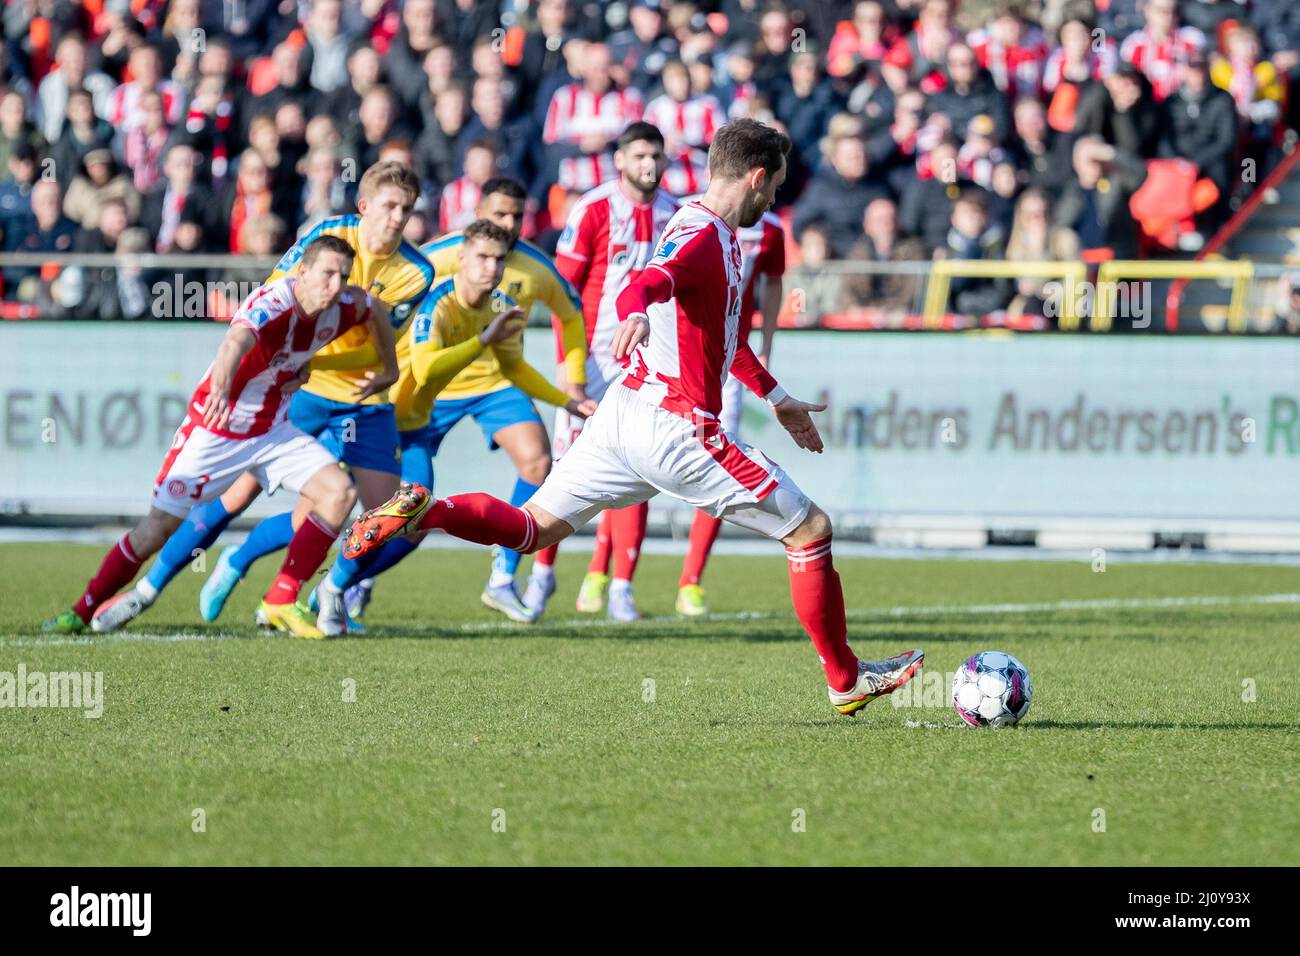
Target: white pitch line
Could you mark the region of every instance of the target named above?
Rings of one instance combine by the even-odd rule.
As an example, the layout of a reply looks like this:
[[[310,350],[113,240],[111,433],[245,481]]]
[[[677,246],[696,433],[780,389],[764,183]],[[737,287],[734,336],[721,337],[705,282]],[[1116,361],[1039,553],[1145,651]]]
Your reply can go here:
[[[1046,602],[961,605],[897,606],[890,608],[848,609],[847,618],[860,620],[888,620],[950,615],[991,616],[1005,614],[1045,613],[1065,611],[1148,609],[1181,609],[1214,606],[1300,604],[1300,593],[1289,592],[1261,595],[1217,596],[1189,596],[1157,598],[1072,600]],[[136,633],[128,631],[97,638],[90,636],[45,639],[35,638],[0,639],[0,647],[48,647],[122,641],[165,643],[224,640],[238,638],[238,634],[186,632],[175,634]],[[449,626],[430,621],[430,627],[462,633],[503,632],[522,634],[528,630],[529,625],[516,625],[495,621],[470,622]],[[693,620],[707,622],[754,621],[784,619],[789,615],[770,612],[709,613]],[[548,628],[585,629],[612,626],[606,618],[594,616],[542,622]],[[648,617],[639,623],[651,625],[683,621],[675,616]],[[398,629],[378,625],[375,630],[376,635],[395,636]],[[422,636],[418,631],[411,636]]]
[[[981,616],[1085,610],[1112,610],[1154,608],[1173,609],[1211,606],[1300,603],[1300,593],[1280,593],[1265,595],[1219,596],[1193,596],[1158,598],[1071,600],[1051,602],[961,605],[899,606],[888,608],[848,609],[848,619],[867,620],[899,619],[942,615],[966,615]],[[789,615],[770,612],[720,612],[704,615],[693,620],[708,622],[751,621],[782,619]],[[512,625],[491,621],[460,624],[452,629],[467,633],[502,630],[519,631],[526,629],[529,625]],[[541,622],[548,627],[592,628],[609,626],[610,622],[602,617],[595,617]],[[664,616],[643,619],[645,624],[659,624],[683,618]]]

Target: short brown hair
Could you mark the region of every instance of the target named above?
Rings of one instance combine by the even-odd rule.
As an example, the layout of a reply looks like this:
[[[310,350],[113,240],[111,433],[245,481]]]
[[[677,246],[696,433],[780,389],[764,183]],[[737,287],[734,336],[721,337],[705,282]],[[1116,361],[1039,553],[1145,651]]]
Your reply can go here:
[[[742,118],[726,124],[719,129],[709,150],[708,161],[710,173],[715,176],[728,179],[739,179],[755,168],[762,167],[770,177],[777,172],[791,147],[791,141],[787,135],[754,119]]]
[[[413,205],[420,195],[420,186],[418,177],[410,167],[393,160],[377,162],[366,170],[359,183],[359,198],[369,198],[381,187],[389,185],[397,186],[406,191]]]
[[[475,239],[486,239],[490,241],[499,242],[509,247],[511,243],[511,236],[507,230],[488,219],[477,219],[464,229],[462,234],[463,242],[467,243]]]
[[[322,252],[334,252],[346,256],[350,262],[355,256],[355,251],[352,246],[340,237],[328,235],[322,235],[308,243],[303,252],[300,262],[300,268],[308,268]]]

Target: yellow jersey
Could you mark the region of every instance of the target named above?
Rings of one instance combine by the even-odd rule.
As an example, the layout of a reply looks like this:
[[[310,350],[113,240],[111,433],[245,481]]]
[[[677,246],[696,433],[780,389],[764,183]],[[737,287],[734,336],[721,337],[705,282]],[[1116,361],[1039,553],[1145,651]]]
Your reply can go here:
[[[536,302],[541,302],[560,322],[565,371],[568,382],[586,384],[587,343],[580,296],[540,248],[520,238],[507,256],[504,275],[499,288],[523,309],[526,317]],[[508,387],[511,383],[503,373],[494,352],[488,349],[452,381],[439,397],[446,399],[459,399],[479,396]],[[463,242],[463,234],[458,230],[425,245],[420,249],[433,264],[439,279],[455,274],[459,269],[458,252]],[[523,333],[521,329],[519,336],[521,346]]]
[[[367,251],[362,243],[360,214],[350,214],[325,219],[290,248],[281,259],[267,281],[280,278],[296,266],[308,244],[319,236],[336,236],[348,242],[356,252],[348,282],[366,290],[387,307],[396,338],[400,337],[435,279],[434,267],[415,245],[404,239],[392,253],[386,256],[377,256]],[[320,350],[312,362],[312,372],[303,390],[327,399],[346,404],[356,404],[355,393],[365,382],[365,372],[382,370],[382,361],[366,327],[362,326],[347,332]],[[368,398],[363,404],[381,404],[386,400],[382,394]]]
[[[479,336],[497,315],[514,307],[516,302],[498,287],[477,308],[466,305],[457,289],[454,276],[439,280],[427,294],[408,330],[398,341],[397,354],[401,375],[388,394],[394,405],[399,430],[404,432],[418,430],[428,424],[435,398],[447,398],[446,387],[476,361],[490,357],[507,385],[514,384],[531,397],[560,406],[566,405],[569,398],[523,359],[522,336],[517,335],[489,346],[482,345]]]

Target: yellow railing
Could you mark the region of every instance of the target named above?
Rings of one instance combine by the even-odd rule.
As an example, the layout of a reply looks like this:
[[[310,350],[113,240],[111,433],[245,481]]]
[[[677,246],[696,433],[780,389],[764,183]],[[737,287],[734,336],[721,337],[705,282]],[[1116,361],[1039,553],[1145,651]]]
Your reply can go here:
[[[1246,330],[1248,289],[1254,274],[1254,263],[1242,260],[1164,261],[1156,260],[1113,260],[1101,264],[1098,271],[1095,310],[1092,329],[1107,332],[1114,316],[1116,282],[1135,279],[1232,280],[1232,289],[1228,312],[1228,326],[1230,331],[1239,333]]]
[[[1050,261],[962,260],[939,260],[934,263],[927,286],[923,317],[926,328],[938,328],[946,311],[951,279],[955,277],[972,278],[1058,278],[1062,280],[1063,292],[1058,323],[1060,328],[1073,329],[1078,327],[1076,284],[1081,285],[1087,280],[1087,266],[1081,262]]]
[[[1092,301],[1090,330],[1104,332],[1112,327],[1120,291],[1118,284],[1125,281],[1146,279],[1231,280],[1232,289],[1228,312],[1228,328],[1235,333],[1246,329],[1249,285],[1254,275],[1254,264],[1248,261],[1210,260],[1202,261],[1114,260],[1100,263],[1095,287],[1087,286],[1087,265],[1077,261],[939,260],[933,264],[926,291],[923,319],[926,328],[939,328],[946,314],[952,278],[1052,278],[1061,280],[1058,325],[1062,330],[1077,330],[1080,324],[1080,304]]]

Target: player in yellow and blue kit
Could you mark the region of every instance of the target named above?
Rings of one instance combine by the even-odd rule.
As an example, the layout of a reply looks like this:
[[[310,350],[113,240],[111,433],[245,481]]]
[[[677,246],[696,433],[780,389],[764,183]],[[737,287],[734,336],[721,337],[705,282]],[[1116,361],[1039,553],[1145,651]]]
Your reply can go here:
[[[543,424],[526,392],[502,373],[496,350],[485,350],[440,392],[424,442],[435,456],[445,435],[465,417],[473,417],[490,449],[503,448],[518,472],[510,500],[519,505],[530,499],[551,468],[551,446]],[[523,309],[525,316],[540,302],[557,320],[566,392],[574,400],[585,401],[587,344],[580,297],[541,250],[518,236],[523,222],[526,192],[522,184],[503,176],[485,182],[476,213],[509,231],[511,244],[500,288]],[[531,578],[522,603],[514,587],[514,576],[521,557],[515,552],[498,548],[494,554],[491,576],[483,593],[483,602],[516,620],[537,618],[554,588],[554,577],[548,578],[549,588]],[[463,234],[456,231],[422,247],[441,279],[458,271]],[[353,618],[360,618],[370,595],[368,578],[348,591],[348,606]],[[342,573],[336,581],[348,579]]]
[[[422,303],[409,332],[397,343],[401,377],[389,394],[396,407],[402,442],[402,480],[432,486],[432,459],[448,429],[466,413],[464,405],[453,405],[458,415],[438,417],[446,397],[456,384],[489,363],[507,387],[518,390],[528,408],[504,428],[538,418],[529,397],[555,404],[583,418],[595,411],[595,402],[589,399],[578,400],[555,387],[523,358],[522,344],[524,313],[515,300],[500,288],[511,251],[511,233],[485,218],[468,226],[457,242],[457,268],[452,276],[438,281]],[[357,580],[380,573],[414,550],[421,536],[395,540],[360,562],[339,558],[329,576],[317,589],[322,629],[328,633],[327,623],[344,620],[344,591]],[[513,619],[525,623],[535,619],[515,599],[517,607],[499,608]],[[504,389],[483,393],[490,397]],[[491,408],[482,414],[491,420]]]
[[[400,472],[400,441],[386,385],[396,379],[398,370],[384,368],[379,349],[365,329],[347,333],[318,352],[308,379],[291,399],[289,418],[294,425],[316,437],[349,467],[361,500],[382,501],[396,489]],[[394,338],[402,333],[435,278],[432,263],[401,234],[419,196],[419,180],[409,168],[397,162],[380,162],[369,168],[359,182],[358,213],[326,219],[301,239],[280,259],[268,282],[295,269],[307,244],[322,234],[343,238],[356,252],[348,282],[366,289],[387,308]],[[195,509],[171,538],[146,576],[136,587],[146,608],[177,572],[214,541],[234,517],[247,508],[261,490],[255,479],[246,474],[219,499]],[[259,523],[241,548],[225,550],[205,585],[200,600],[200,611],[206,620],[215,620],[229,594],[255,558],[285,546],[292,535],[296,517],[288,511]],[[379,392],[359,400],[363,390]]]

